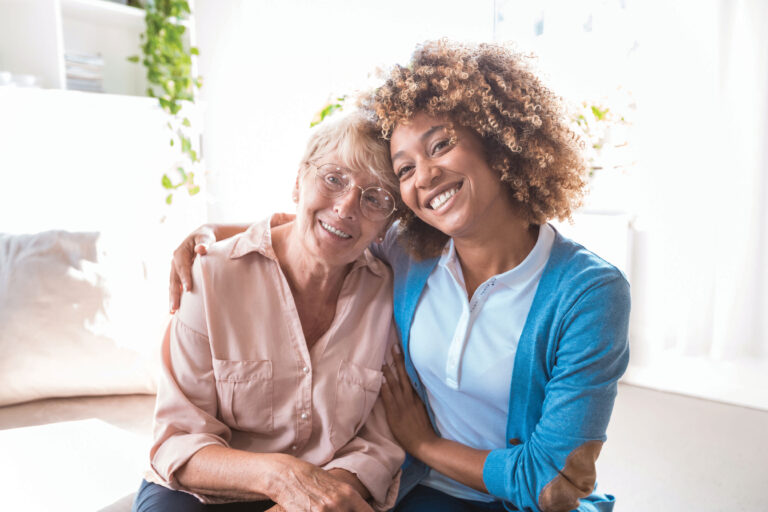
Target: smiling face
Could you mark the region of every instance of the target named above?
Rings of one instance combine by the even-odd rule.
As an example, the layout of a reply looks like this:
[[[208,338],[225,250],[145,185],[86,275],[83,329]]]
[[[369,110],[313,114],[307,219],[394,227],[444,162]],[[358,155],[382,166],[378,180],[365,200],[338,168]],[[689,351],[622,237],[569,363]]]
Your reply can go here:
[[[307,252],[330,266],[345,265],[357,259],[374,240],[385,232],[390,220],[371,221],[362,214],[360,207],[360,189],[354,186],[338,197],[328,198],[317,186],[314,169],[307,165],[300,173],[296,183],[297,205],[296,227],[295,232]],[[369,172],[361,171],[354,174],[352,184],[365,188],[372,186],[380,186],[379,181]],[[312,161],[317,166],[329,163],[342,163],[334,150]]]
[[[449,131],[450,123],[446,118],[439,118],[420,113],[410,119],[408,124],[401,123],[393,130],[390,146],[394,169],[399,180],[401,196],[406,205],[423,221],[453,238],[476,238],[492,232],[494,226],[514,215],[514,209],[508,191],[503,187],[497,174],[488,166],[480,137],[471,130],[458,126],[453,127],[454,141]]]

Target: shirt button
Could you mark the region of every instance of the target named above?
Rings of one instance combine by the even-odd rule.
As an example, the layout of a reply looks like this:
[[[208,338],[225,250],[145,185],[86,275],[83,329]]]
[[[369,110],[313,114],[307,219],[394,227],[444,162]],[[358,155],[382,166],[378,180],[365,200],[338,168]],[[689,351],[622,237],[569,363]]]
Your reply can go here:
[[[300,416],[300,417],[302,420],[306,420],[309,416],[306,412],[302,412]]]
[[[310,370],[309,369],[307,366],[305,366],[302,368],[302,372],[306,374],[308,374]]]

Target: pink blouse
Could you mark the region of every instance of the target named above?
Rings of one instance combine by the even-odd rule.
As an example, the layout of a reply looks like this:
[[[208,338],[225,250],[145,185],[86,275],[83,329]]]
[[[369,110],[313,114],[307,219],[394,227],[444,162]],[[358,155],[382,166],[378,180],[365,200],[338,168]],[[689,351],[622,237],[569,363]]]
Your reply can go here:
[[[392,317],[392,279],[390,269],[367,251],[360,256],[345,279],[330,329],[308,350],[293,298],[272,246],[270,228],[293,220],[293,215],[276,214],[270,219],[251,226],[245,233],[213,245],[206,256],[197,258],[193,267],[193,290],[184,294],[163,347],[163,370],[157,397],[151,464],[158,483],[188,492],[173,476],[197,451],[208,445],[219,445],[252,452],[288,453],[324,469],[342,468],[355,474],[371,493],[375,508],[385,510],[394,505],[404,453],[389,431],[379,393],[382,377],[381,369],[396,338]],[[203,502],[220,502],[217,498],[197,495]]]

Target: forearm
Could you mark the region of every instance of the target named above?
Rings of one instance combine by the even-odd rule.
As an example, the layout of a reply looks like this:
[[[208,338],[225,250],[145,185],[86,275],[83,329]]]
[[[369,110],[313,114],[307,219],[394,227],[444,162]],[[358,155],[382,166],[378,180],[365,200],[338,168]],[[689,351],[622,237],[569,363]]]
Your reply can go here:
[[[454,480],[482,492],[488,492],[483,479],[483,469],[486,457],[491,450],[478,450],[456,442],[435,436],[432,440],[421,442],[410,450],[411,454],[432,468]]]
[[[276,487],[275,477],[281,457],[289,457],[279,454],[270,454],[252,453],[216,445],[211,445],[203,448],[194,454],[185,465],[176,472],[177,481],[191,491],[200,494],[252,501],[272,499]]]

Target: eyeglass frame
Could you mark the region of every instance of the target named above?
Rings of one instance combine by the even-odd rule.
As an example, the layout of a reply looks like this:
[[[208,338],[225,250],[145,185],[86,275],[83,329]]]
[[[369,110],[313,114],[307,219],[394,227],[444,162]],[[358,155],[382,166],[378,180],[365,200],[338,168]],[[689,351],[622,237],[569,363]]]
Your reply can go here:
[[[340,174],[347,176],[355,173],[352,170],[342,165],[331,162],[318,165],[314,162],[308,161],[305,164],[314,168],[315,179],[319,181],[317,189],[326,197],[331,198],[340,197],[344,195],[353,187],[360,189],[359,205],[361,213],[369,220],[375,222],[389,219],[398,209],[396,206],[396,197],[388,190],[385,187],[373,185],[364,188],[359,185],[354,184],[349,179],[344,189],[335,194],[327,190],[321,175],[319,171],[321,167],[334,166],[339,170],[347,171]],[[392,210],[385,216],[380,219],[371,219],[365,212],[366,209],[363,205],[363,196],[365,192],[372,189],[377,189],[385,192],[392,198]]]

